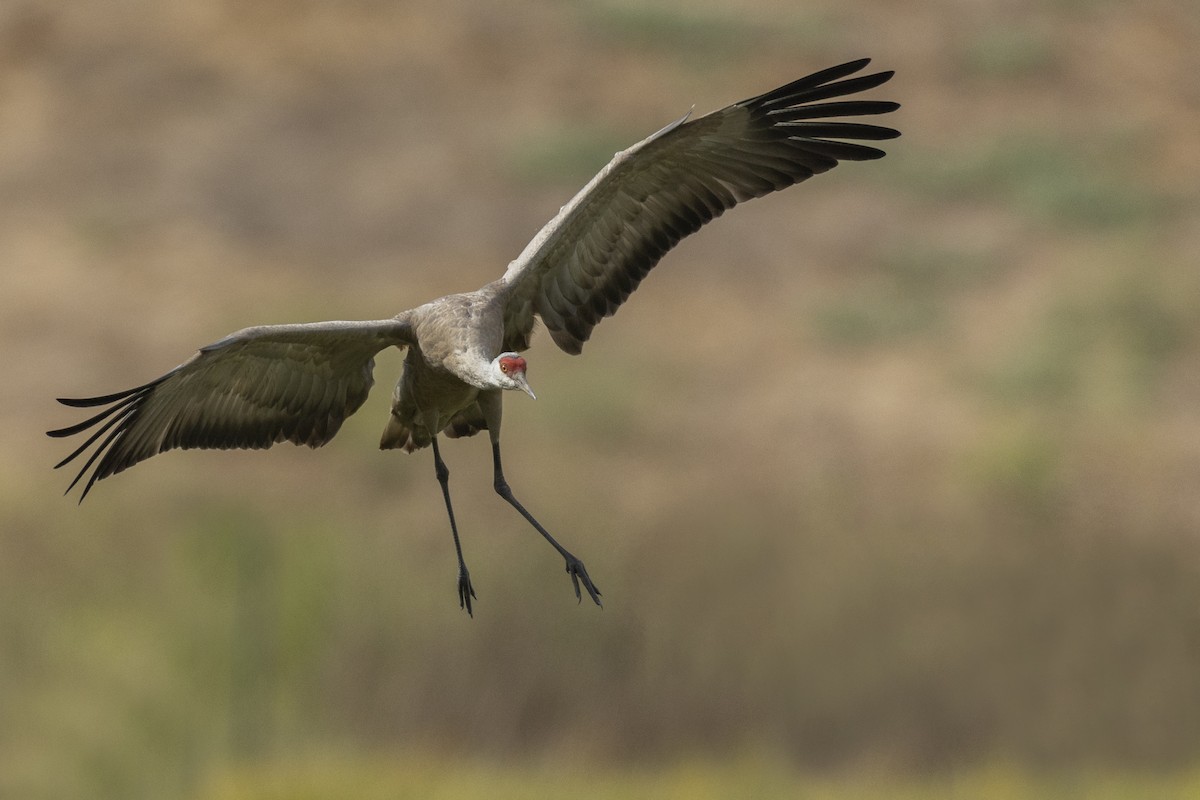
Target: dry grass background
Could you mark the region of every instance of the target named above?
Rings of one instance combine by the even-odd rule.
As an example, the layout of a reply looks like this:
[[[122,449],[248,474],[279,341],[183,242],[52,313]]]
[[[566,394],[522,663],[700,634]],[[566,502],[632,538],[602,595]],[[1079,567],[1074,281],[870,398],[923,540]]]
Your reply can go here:
[[[467,3],[297,2],[17,2],[0,6],[0,236],[3,447],[0,466],[0,795],[15,797],[287,797],[392,796],[459,769],[453,795],[501,777],[536,792],[637,768],[611,795],[727,793],[813,774],[900,783],[1004,764],[1033,775],[1176,773],[1194,767],[1200,748],[1200,208],[1200,10],[1170,0],[966,3],[696,2]],[[604,611],[575,605],[558,559],[491,491],[486,442],[466,439],[445,448],[479,603],[473,622],[454,603],[454,560],[430,459],[375,450],[399,356],[380,357],[375,395],[323,451],[168,454],[100,485],[82,508],[59,496],[69,477],[48,469],[65,451],[41,432],[75,420],[51,398],[114,391],[159,375],[202,345],[246,324],[380,316],[490,280],[609,155],[688,109],[702,112],[864,53],[899,75],[879,95],[905,104],[892,121],[905,132],[882,163],[844,166],[799,188],[739,209],[680,245],[577,360],[540,339],[530,356],[537,403],[511,397],[506,413],[507,468],[518,495],[586,562],[608,601]],[[1012,796],[1040,789],[989,777],[962,796]],[[1046,792],[1098,796],[1097,784],[1065,782]],[[709,768],[645,775],[680,760]]]

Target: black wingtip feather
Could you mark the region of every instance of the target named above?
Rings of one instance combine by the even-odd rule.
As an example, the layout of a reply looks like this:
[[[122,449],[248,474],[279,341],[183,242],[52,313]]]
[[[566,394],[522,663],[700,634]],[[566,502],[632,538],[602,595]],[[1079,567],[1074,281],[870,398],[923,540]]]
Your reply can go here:
[[[136,410],[136,406],[125,408],[119,413],[93,433],[84,443],[54,466],[54,469],[58,469],[75,459],[78,456],[105,433],[115,425],[121,424]],[[112,411],[116,410],[120,407],[115,407]]]
[[[770,93],[775,94],[794,93],[835,81],[858,72],[871,62],[871,58],[860,58],[815,72],[791,82]]]
[[[73,399],[59,399],[63,404],[74,407],[93,407],[108,402],[112,405],[80,423],[59,429],[47,431],[47,435],[56,438],[61,438],[82,432],[103,422],[83,443],[53,467],[58,469],[73,461],[104,436],[67,488],[65,494],[70,492],[84,477],[89,476],[78,501],[83,500],[97,480],[119,471],[123,468],[113,464],[109,447],[119,439],[137,417],[147,397],[162,379],[135,388],[101,397]],[[92,470],[99,458],[101,462]]]
[[[146,387],[143,386],[108,395],[89,398],[57,398],[58,403],[71,407],[84,408],[105,405],[128,397]]]
[[[797,142],[803,142],[804,149],[824,155],[839,161],[858,161],[875,160],[885,156],[886,152],[877,148],[856,143],[819,139],[811,139],[797,138]]]
[[[884,140],[894,138],[899,134],[893,129],[881,126],[848,122],[809,122],[791,122],[779,123],[778,127],[785,129],[790,136],[810,138],[827,138],[873,140]]]
[[[767,111],[777,108],[816,101],[824,98],[852,94],[867,90],[885,83],[894,76],[894,71],[890,70],[849,78],[871,62],[869,58],[863,58],[813,73],[765,93],[741,102],[736,105]]]
[[[781,122],[786,122],[854,116],[879,115],[893,112],[899,108],[900,104],[893,101],[867,100],[851,100],[820,103],[808,103],[797,106],[784,106],[767,111],[767,116]]]
[[[81,422],[64,428],[47,431],[46,435],[55,438],[64,438],[86,430],[111,415],[137,401],[140,395],[133,394],[99,413]]]

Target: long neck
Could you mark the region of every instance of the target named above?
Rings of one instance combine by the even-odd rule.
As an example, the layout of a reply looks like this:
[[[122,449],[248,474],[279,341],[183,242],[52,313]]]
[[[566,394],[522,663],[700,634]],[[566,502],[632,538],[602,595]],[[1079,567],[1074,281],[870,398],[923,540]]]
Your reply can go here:
[[[447,360],[447,364],[456,375],[465,382],[480,389],[492,389],[501,388],[498,383],[499,371],[494,359],[490,360],[479,354],[468,351],[460,355]]]

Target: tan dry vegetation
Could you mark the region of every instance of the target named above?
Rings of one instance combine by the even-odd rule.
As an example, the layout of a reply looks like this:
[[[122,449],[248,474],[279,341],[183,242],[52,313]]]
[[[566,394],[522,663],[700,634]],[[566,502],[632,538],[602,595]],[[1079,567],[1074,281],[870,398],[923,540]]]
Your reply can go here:
[[[326,750],[622,766],[759,751],[791,768],[891,775],[1006,761],[1033,770],[1186,768],[1200,749],[1200,339],[1199,13],[1185,3],[809,3],[582,3],[110,2],[12,3],[0,9],[0,336],[7,379],[0,387],[6,445],[0,456],[0,795],[186,798],[222,775],[254,775]],[[608,601],[604,612],[575,606],[558,560],[492,493],[484,441],[446,446],[480,613],[471,622],[454,607],[452,551],[429,459],[374,450],[400,357],[380,357],[375,395],[324,451],[168,454],[99,486],[82,508],[58,496],[68,477],[48,469],[65,451],[40,433],[74,420],[52,397],[111,391],[150,379],[224,333],[252,323],[380,316],[491,279],[610,153],[695,106],[698,113],[861,53],[900,73],[881,95],[904,103],[893,122],[905,132],[882,163],[845,166],[802,187],[737,210],[682,244],[576,360],[540,339],[529,357],[538,403],[513,399],[506,410],[507,469],[519,496],[585,559]]]

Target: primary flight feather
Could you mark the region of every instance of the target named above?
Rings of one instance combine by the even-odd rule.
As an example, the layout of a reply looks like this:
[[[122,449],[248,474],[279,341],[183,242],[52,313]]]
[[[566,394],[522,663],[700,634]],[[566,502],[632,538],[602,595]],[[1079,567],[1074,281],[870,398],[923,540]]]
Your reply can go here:
[[[870,61],[863,58],[819,72],[690,121],[688,115],[616,155],[529,243],[501,278],[473,292],[449,295],[388,319],[248,327],[200,349],[192,358],[150,383],[114,394],[59,402],[76,408],[106,407],[82,422],[47,433],[56,438],[92,431],[85,442],[55,466],[62,467],[95,446],[67,490],[82,481],[81,502],[96,483],[158,453],[175,448],[265,448],[283,440],[316,448],[331,440],[345,419],[362,406],[373,383],[374,356],[388,346],[408,349],[380,447],[413,450],[431,445],[459,563],[459,604],[471,614],[475,594],[463,557],[437,435],[460,436],[488,430],[492,444],[495,490],[533,525],[564,558],[578,599],[581,585],[598,605],[601,595],[580,560],[563,548],[515,498],[503,474],[499,445],[502,390],[521,390],[532,396],[521,351],[528,349],[536,318],[540,318],[557,346],[577,355],[600,320],[614,313],[665,253],[684,237],[738,203],[786,188],[848,160],[877,160],[885,152],[860,142],[898,137],[893,128],[838,119],[890,113],[899,105],[885,100],[836,100],[879,86],[893,77],[891,71],[857,75]]]

